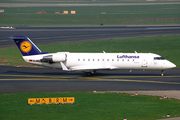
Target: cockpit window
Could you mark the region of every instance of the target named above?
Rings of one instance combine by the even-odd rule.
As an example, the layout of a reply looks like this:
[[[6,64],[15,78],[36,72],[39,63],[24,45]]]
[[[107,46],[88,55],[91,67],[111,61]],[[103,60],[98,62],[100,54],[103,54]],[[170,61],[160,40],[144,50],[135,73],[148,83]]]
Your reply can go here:
[[[154,57],[154,60],[165,60],[165,58],[161,57]]]

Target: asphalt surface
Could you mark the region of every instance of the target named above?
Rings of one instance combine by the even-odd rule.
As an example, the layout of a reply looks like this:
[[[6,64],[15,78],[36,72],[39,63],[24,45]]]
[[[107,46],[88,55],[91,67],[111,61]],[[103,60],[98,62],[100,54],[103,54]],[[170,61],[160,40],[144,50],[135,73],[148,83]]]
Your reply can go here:
[[[79,26],[73,27],[75,26],[53,27],[4,27],[0,27],[0,48],[5,47],[15,46],[15,45],[13,41],[14,40],[8,39],[8,37],[20,35],[28,36],[35,44],[39,44],[63,42],[85,41],[96,40],[108,40],[125,38],[142,37],[156,36],[175,35],[179,35],[180,33],[180,25],[170,25],[168,26]]]
[[[127,70],[102,71],[97,71],[95,75],[91,76],[87,76],[84,72],[69,72],[63,71],[59,69],[45,68],[36,68],[16,67],[4,66],[0,66],[0,93],[23,92],[57,92],[80,91],[91,91],[95,90],[98,91],[117,91],[152,90],[180,90],[180,69],[178,68],[172,69],[165,71],[165,76],[163,77],[159,76],[160,71],[145,71],[135,70],[131,72]]]
[[[9,92],[53,92],[76,91],[91,91],[95,90],[102,91],[112,91],[149,90],[180,90],[180,82],[178,81],[180,78],[180,69],[176,68],[176,69],[167,70],[165,73],[166,77],[160,77],[159,75],[160,71],[132,71],[131,73],[127,70],[105,71],[99,71],[93,76],[87,76],[81,72],[66,72],[58,69],[44,68],[24,68],[16,67],[0,66],[0,93]],[[82,41],[110,39],[138,37],[153,36],[171,35],[180,34],[180,25],[171,25],[167,26],[78,26],[48,27],[0,27],[0,48],[10,46],[15,46],[13,40],[6,38],[12,36],[23,35],[27,36],[31,39],[37,44],[48,43],[67,42],[78,41]]]
[[[38,3],[40,4],[36,3],[37,4],[33,3],[2,3],[1,2],[0,7],[45,7],[50,6],[48,7],[52,6],[50,7],[57,6],[62,7],[77,6],[126,6],[141,5],[167,5],[176,4],[180,4],[179,2],[159,3],[110,3],[106,4],[108,3],[102,4],[104,3],[94,4],[89,4],[91,3],[85,4],[80,3],[82,4],[77,3],[79,4],[63,4],[60,2],[59,1],[59,5],[58,2],[53,4],[49,3],[48,4],[46,3]]]

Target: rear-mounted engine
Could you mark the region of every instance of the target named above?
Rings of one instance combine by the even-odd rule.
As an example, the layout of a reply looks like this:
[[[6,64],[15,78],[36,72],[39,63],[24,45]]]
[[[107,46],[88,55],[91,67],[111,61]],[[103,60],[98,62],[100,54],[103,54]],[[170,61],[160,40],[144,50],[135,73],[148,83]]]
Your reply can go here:
[[[66,61],[67,55],[65,54],[60,53],[56,53],[56,54],[44,56],[41,60],[41,62],[47,62],[51,64],[54,63],[58,62],[62,62]]]

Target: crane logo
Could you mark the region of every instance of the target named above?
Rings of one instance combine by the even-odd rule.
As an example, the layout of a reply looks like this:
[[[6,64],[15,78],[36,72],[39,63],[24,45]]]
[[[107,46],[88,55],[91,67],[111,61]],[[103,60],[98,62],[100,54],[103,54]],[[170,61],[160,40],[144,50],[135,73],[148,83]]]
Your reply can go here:
[[[31,43],[27,41],[23,41],[20,45],[20,48],[22,52],[27,53],[31,51],[32,47]]]

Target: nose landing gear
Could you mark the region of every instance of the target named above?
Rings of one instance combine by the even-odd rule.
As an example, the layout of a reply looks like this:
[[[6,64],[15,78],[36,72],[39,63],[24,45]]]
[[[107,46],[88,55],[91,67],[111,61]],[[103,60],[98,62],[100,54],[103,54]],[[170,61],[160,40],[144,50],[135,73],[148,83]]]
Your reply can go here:
[[[159,75],[164,76],[164,70],[161,70],[161,74]]]

